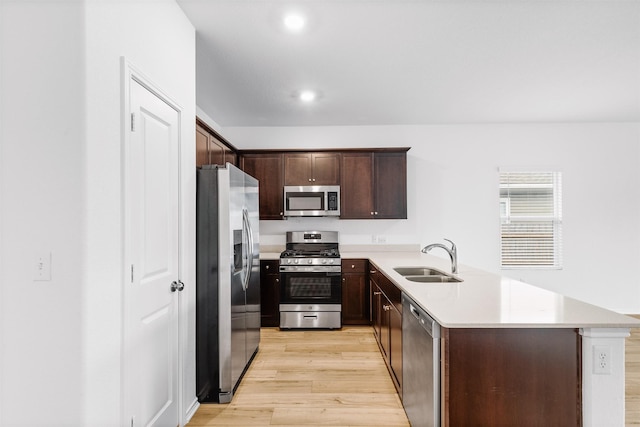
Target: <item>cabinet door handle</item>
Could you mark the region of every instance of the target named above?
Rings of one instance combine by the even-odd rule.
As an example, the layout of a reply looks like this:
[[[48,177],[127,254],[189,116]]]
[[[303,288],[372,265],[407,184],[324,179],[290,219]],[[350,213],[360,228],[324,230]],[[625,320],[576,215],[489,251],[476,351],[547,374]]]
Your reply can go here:
[[[266,270],[270,269],[270,265],[266,265],[265,268]]]
[[[342,281],[345,282],[346,282],[346,278],[342,278]]]
[[[371,274],[375,274],[378,272],[374,270],[370,270],[369,274],[370,273]]]
[[[353,270],[355,267],[355,265],[352,264],[351,267]]]
[[[389,311],[391,307],[388,305],[383,305],[384,312],[385,311]]]
[[[275,281],[277,283],[281,282],[280,281],[279,278],[276,278]]]
[[[381,295],[381,292],[376,292],[374,291],[373,295]]]
[[[309,178],[308,181],[311,182],[312,180],[313,179]]]

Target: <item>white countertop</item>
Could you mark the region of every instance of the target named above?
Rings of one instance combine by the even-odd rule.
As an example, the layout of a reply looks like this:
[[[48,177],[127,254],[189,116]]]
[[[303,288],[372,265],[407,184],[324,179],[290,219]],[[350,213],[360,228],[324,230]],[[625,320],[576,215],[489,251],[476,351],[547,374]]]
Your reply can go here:
[[[415,251],[405,252],[384,252],[380,251],[346,252],[341,248],[342,259],[357,258],[369,259],[403,291],[425,310],[442,326],[452,328],[623,328],[640,327],[640,320],[627,316],[512,279],[459,264],[457,277],[464,281],[457,283],[419,283],[410,281],[394,271],[394,267],[404,266],[413,267],[432,267],[450,274],[451,269],[450,260]],[[267,252],[261,254],[261,259],[279,259],[279,253]]]
[[[640,320],[627,316],[509,278],[493,274],[463,265],[459,265],[457,277],[464,281],[457,283],[420,283],[409,281],[393,270],[396,266],[419,266],[432,267],[450,273],[451,267],[449,260],[414,251],[401,253],[342,253],[342,258],[366,257],[374,263],[399,287],[434,318],[441,326],[452,328],[527,328],[531,327],[576,328],[603,328],[640,327]]]

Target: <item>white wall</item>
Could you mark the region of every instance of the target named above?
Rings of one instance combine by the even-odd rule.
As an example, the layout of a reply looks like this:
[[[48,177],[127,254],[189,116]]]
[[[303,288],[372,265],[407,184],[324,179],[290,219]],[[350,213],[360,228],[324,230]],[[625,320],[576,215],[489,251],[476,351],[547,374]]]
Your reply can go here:
[[[0,344],[0,425],[15,426],[22,425],[109,426],[122,425],[121,402],[122,285],[121,174],[121,56],[125,58],[183,108],[182,135],[182,280],[188,285],[194,283],[195,209],[195,45],[195,31],[174,0],[144,2],[69,0],[62,2],[31,2],[2,0],[1,96],[2,108],[0,214],[1,315]],[[189,321],[181,331],[182,346],[190,352],[182,355],[184,363],[182,407],[184,411],[195,402],[193,297],[188,292],[181,296],[182,308],[188,311]],[[52,280],[45,283],[31,280],[35,256],[43,250],[53,252]]]
[[[82,309],[85,255],[83,250],[86,235],[85,220],[85,128],[83,50],[83,8],[79,1],[47,3],[3,1],[1,13],[1,82],[0,91],[2,126],[0,171],[2,184],[0,191],[1,209],[1,316],[0,425],[75,425],[82,417],[82,399],[84,388],[82,374]],[[51,281],[33,281],[35,258],[39,252],[52,252]]]
[[[499,273],[498,166],[549,167],[563,172],[564,266],[563,270],[529,271],[506,271],[502,273],[557,292],[624,313],[640,313],[640,194],[637,190],[640,179],[640,125],[636,123],[621,124],[535,124],[347,127],[223,128],[223,135],[238,148],[319,148],[409,146],[408,159],[408,220],[353,221],[309,218],[283,221],[262,221],[260,242],[270,244],[284,243],[283,231],[307,228],[335,229],[341,232],[341,242],[350,244],[371,243],[372,235],[385,236],[387,243],[418,243],[422,245],[450,238],[458,244],[460,262]]]

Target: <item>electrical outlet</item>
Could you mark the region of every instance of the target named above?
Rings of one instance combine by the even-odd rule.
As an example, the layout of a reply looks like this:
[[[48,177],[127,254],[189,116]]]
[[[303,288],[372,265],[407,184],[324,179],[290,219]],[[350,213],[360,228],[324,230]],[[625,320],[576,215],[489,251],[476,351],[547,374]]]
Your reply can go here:
[[[611,374],[611,347],[603,345],[593,345],[593,374],[603,374],[607,375]]]

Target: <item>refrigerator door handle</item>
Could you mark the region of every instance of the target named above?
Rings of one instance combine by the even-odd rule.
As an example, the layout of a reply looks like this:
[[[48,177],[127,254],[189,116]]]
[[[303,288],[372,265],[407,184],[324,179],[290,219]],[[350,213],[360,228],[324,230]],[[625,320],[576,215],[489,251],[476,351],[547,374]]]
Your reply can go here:
[[[253,262],[253,237],[252,230],[249,219],[248,214],[248,210],[244,207],[242,211],[243,215],[243,227],[245,230],[247,238],[246,240],[247,244],[246,250],[247,258],[246,273],[244,279],[243,287],[245,291],[247,290],[249,285],[252,272]]]

